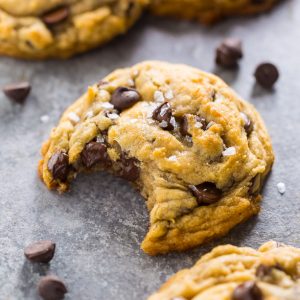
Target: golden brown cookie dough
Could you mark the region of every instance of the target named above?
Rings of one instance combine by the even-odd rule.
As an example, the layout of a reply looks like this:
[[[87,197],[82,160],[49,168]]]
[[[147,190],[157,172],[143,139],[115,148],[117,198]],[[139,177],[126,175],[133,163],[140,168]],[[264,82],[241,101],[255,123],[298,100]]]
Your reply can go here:
[[[133,182],[146,200],[150,215],[150,228],[142,244],[142,250],[152,255],[177,250],[184,250],[201,244],[206,241],[226,234],[231,228],[259,212],[260,192],[264,179],[270,170],[274,159],[270,139],[260,116],[254,107],[237,96],[222,80],[215,76],[185,65],[178,65],[155,61],[141,63],[130,68],[117,70],[106,77],[101,82],[90,87],[84,95],[66,110],[61,119],[42,149],[42,159],[39,165],[39,173],[48,188],[66,191],[73,177],[81,171],[106,169]]]
[[[195,19],[206,24],[210,24],[222,18],[232,16],[254,14],[267,11],[280,0],[151,0],[150,9],[153,14],[164,16],[173,16],[188,19]]]
[[[238,247],[230,245],[219,246],[215,248],[209,253],[203,256],[192,268],[182,270],[173,276],[161,287],[159,291],[147,299],[150,300],[300,300],[300,249],[271,241],[261,246],[258,250],[246,247]]]
[[[55,57],[62,58],[66,58],[77,53],[83,52],[90,49],[105,43],[120,34],[125,33],[130,26],[134,23],[141,13],[148,0],[36,0],[0,0],[0,54],[32,59],[39,59]]]

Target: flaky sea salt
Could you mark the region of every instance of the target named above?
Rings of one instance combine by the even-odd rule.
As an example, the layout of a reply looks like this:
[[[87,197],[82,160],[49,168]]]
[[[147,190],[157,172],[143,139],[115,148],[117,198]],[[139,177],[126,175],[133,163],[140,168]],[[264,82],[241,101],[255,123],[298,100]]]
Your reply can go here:
[[[164,102],[165,98],[164,100],[164,96],[162,92],[157,90],[156,92],[155,90],[154,97],[154,101],[157,102],[161,103]]]
[[[93,111],[88,111],[86,114],[86,118],[92,118],[94,115]]]
[[[204,125],[200,122],[196,122],[195,124],[195,128],[202,128],[203,126]]]
[[[173,92],[170,88],[167,92],[166,91],[164,95],[167,100],[170,100],[174,98]]]
[[[68,118],[72,121],[76,123],[78,123],[80,121],[80,117],[75,113],[74,112],[70,112],[68,115]]]
[[[286,187],[284,183],[283,182],[279,182],[277,185],[277,189],[280,194],[284,194],[286,191]]]
[[[109,113],[108,115],[107,113],[107,117],[111,119],[111,120],[115,120],[119,118],[119,115],[115,113]]]
[[[114,107],[114,105],[108,102],[103,102],[102,104],[101,102],[101,107],[105,109],[113,109]]]
[[[210,121],[206,127],[206,129],[208,129],[214,125],[216,123],[214,121]]]
[[[163,120],[163,121],[159,123],[159,126],[163,128],[165,128],[169,125],[168,124],[167,122]]]
[[[177,157],[174,155],[171,156],[167,158],[169,159],[167,160],[172,161],[177,161]]]
[[[44,115],[40,117],[41,122],[46,123],[50,120],[49,116],[48,115]]]
[[[230,147],[228,148],[222,152],[223,156],[231,156],[236,154],[236,148],[234,147]]]

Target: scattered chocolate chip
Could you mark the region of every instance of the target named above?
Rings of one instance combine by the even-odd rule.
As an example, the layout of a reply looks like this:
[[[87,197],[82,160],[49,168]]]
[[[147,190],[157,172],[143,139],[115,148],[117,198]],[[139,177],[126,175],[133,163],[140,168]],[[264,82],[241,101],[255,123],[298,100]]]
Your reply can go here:
[[[159,125],[162,129],[167,130],[173,130],[174,128],[173,122],[172,118],[173,118],[172,114],[172,110],[170,104],[167,102],[166,102],[162,104],[153,111],[152,118],[160,123],[159,124]]]
[[[263,63],[259,65],[258,65],[255,71],[254,75],[258,83],[265,88],[269,89],[272,88],[276,81],[278,80],[279,76],[279,72],[276,66],[271,63]]]
[[[113,104],[115,109],[121,111],[128,108],[132,106],[136,103],[141,99],[141,96],[137,90],[132,88],[123,87],[119,87],[113,92],[110,103]]]
[[[135,158],[127,158],[125,154],[123,153],[122,153],[120,161],[121,165],[120,176],[125,179],[132,182],[138,179],[140,174],[140,170],[139,165],[138,167],[139,161]]]
[[[243,55],[242,50],[242,44],[240,39],[234,38],[227,38],[222,42],[216,50],[216,63],[221,66],[227,68],[232,68],[237,67],[238,63],[238,60],[242,58]]]
[[[48,162],[48,169],[51,173],[54,179],[58,179],[62,181],[65,181],[67,177],[69,170],[69,157],[67,153],[60,151],[58,151],[52,155]]]
[[[232,300],[263,300],[263,295],[260,289],[254,281],[249,281],[245,282],[236,287],[234,291],[232,296]]]
[[[204,204],[212,204],[218,201],[222,196],[222,191],[217,188],[214,183],[208,182],[206,182],[196,186],[194,185],[189,185],[189,188],[194,196],[196,197],[199,205]]]
[[[3,91],[6,96],[12,100],[19,103],[23,103],[30,92],[31,88],[30,84],[27,82],[21,82],[17,83],[9,84],[3,87]]]
[[[253,130],[253,123],[249,116],[246,114],[242,112],[241,111],[241,115],[244,121],[244,128],[248,136],[250,135]]]
[[[65,294],[67,293],[67,289],[65,285],[62,281],[61,279],[56,276],[50,275],[42,277],[38,284],[38,291],[40,296],[45,300],[59,300],[63,299]]]
[[[49,240],[42,240],[44,241],[39,241],[31,244],[27,246],[24,250],[24,254],[27,259],[33,262],[49,263],[48,262],[53,258],[55,251],[56,244]]]
[[[96,164],[96,163],[103,162],[107,162],[109,161],[109,157],[107,151],[107,146],[103,143],[99,142],[95,141],[97,142],[89,142],[85,147],[81,154],[81,158],[82,162],[85,167],[90,168]]]
[[[50,26],[58,24],[66,20],[69,16],[70,12],[68,7],[64,6],[63,6],[49,12],[43,15],[42,18],[43,22],[47,25]]]

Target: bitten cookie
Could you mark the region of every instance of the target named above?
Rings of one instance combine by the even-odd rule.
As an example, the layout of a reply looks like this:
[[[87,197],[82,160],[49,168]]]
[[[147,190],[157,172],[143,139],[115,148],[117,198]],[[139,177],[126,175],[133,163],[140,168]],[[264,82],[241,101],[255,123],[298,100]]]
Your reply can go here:
[[[251,248],[241,248],[230,245],[220,246],[215,248],[209,253],[205,255],[190,269],[185,269],[180,271],[169,279],[161,288],[158,292],[147,299],[150,300],[259,300],[300,300],[300,249],[271,241],[261,246],[257,251]]]
[[[259,193],[264,180],[272,165],[273,157],[271,142],[261,118],[253,106],[239,98],[222,80],[215,76],[184,65],[178,65],[155,61],[150,61],[113,72],[97,84],[91,86],[83,96],[68,108],[42,149],[42,159],[39,165],[40,176],[48,188],[66,191],[72,179],[78,172],[92,170],[108,170],[134,183],[146,200],[150,215],[150,229],[142,244],[142,249],[151,255],[176,250],[184,250],[225,234],[237,224],[258,213],[261,197]]]
[[[188,19],[195,19],[206,24],[210,24],[222,18],[231,16],[255,14],[257,13],[264,12],[272,8],[280,0],[234,0],[236,1],[228,0],[151,0],[150,11],[155,14],[165,16],[163,15],[180,17]]]
[[[0,54],[32,59],[38,59],[54,57],[65,58],[77,53],[83,52],[107,42],[116,36],[125,32],[134,23],[141,13],[148,0],[36,0],[0,0]]]

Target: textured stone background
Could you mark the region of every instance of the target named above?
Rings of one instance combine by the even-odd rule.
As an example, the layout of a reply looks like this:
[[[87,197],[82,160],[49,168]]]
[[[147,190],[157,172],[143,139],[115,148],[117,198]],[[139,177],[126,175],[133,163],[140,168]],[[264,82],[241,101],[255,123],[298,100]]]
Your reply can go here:
[[[0,85],[19,80],[29,80],[34,88],[25,106],[14,105],[1,94],[0,99],[0,281],[1,299],[8,300],[37,299],[35,287],[40,275],[53,272],[64,279],[70,291],[66,299],[111,299],[128,300],[143,299],[157,288],[169,276],[179,269],[191,266],[201,254],[218,244],[229,243],[256,247],[267,240],[272,239],[300,246],[300,193],[299,189],[300,99],[299,69],[300,65],[300,1],[295,0],[284,3],[267,15],[245,19],[226,21],[212,28],[206,28],[194,23],[158,19],[146,16],[127,35],[116,40],[106,47],[90,52],[67,61],[27,62],[0,57]],[[62,111],[78,97],[88,85],[100,79],[106,74],[118,67],[127,66],[146,59],[158,59],[189,64],[218,74],[236,89],[239,94],[256,106],[263,116],[272,137],[276,155],[276,163],[264,191],[264,200],[261,214],[235,229],[226,237],[188,252],[157,257],[149,257],[138,248],[147,230],[148,218],[144,201],[126,182],[106,174],[80,175],[74,183],[71,192],[61,196],[54,192],[49,192],[37,177],[36,170],[40,146],[52,127],[57,122]],[[226,72],[214,68],[214,48],[224,36],[237,36],[243,38],[245,55],[238,72]],[[57,244],[57,253],[49,266],[32,265],[23,258],[23,246],[34,240],[52,238]],[[256,64],[266,60],[274,62],[280,67],[281,77],[274,91],[267,92],[254,85],[252,74]],[[282,197],[277,191],[276,185],[279,181],[286,183],[287,191]],[[45,114],[50,116],[49,123],[41,123],[40,117]]]

